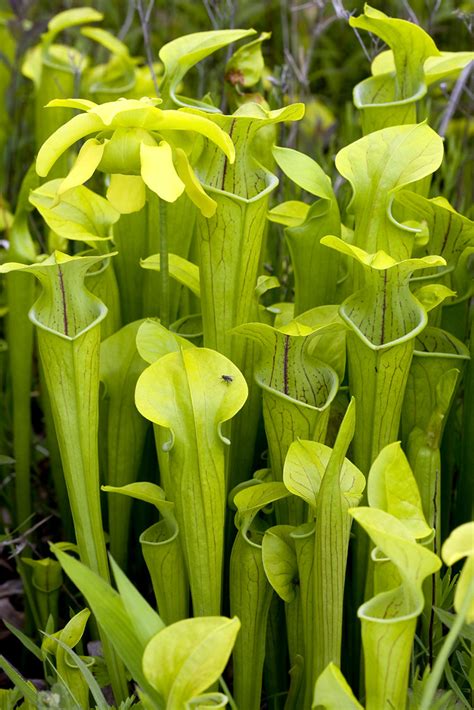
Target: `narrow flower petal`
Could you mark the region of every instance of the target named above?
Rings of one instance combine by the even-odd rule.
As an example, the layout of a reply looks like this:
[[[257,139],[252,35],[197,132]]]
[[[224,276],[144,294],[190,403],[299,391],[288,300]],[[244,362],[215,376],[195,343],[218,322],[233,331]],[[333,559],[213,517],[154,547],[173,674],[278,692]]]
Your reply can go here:
[[[52,108],[56,107],[77,109],[79,110],[88,111],[97,107],[96,103],[87,99],[80,98],[62,99],[58,98],[52,100],[46,104],[46,108]]]
[[[235,150],[234,145],[229,135],[222,130],[218,125],[205,117],[182,111],[172,110],[166,110],[161,112],[159,119],[152,125],[142,126],[150,130],[178,130],[193,131],[206,137],[220,148],[228,158],[232,164],[235,159]]]
[[[146,200],[146,195],[144,182],[140,176],[116,174],[112,174],[109,187],[107,191],[107,200],[122,214],[127,214],[139,211],[144,207]]]
[[[147,186],[161,198],[168,202],[175,202],[185,189],[185,185],[178,175],[174,166],[172,158],[172,151],[170,145],[163,141],[157,146],[150,146],[142,143],[140,150],[141,166],[141,173],[143,180]]]
[[[146,117],[148,110],[153,109],[159,115],[160,111],[155,110],[155,106],[158,101],[157,99],[150,99],[146,97],[142,99],[119,99],[115,101],[103,103],[93,109],[93,113],[102,120],[105,126],[116,125],[121,125],[121,121],[116,119],[123,113],[134,112],[135,121],[133,123],[134,126],[139,127],[140,123],[139,117],[142,112]]]
[[[58,190],[59,195],[74,187],[84,184],[94,173],[102,158],[105,147],[105,142],[94,139],[89,139],[84,144],[80,150],[74,165],[65,179],[61,183]]]
[[[91,112],[86,113],[75,116],[51,135],[45,142],[40,149],[37,157],[36,166],[36,171],[41,177],[45,177],[49,172],[51,168],[61,155],[76,142],[87,135],[104,129],[104,125],[102,120]]]
[[[217,203],[211,198],[207,194],[202,187],[193,170],[184,151],[178,147],[175,151],[175,165],[178,175],[185,185],[186,193],[192,201],[200,210],[203,215],[207,218],[212,217],[216,211]]]

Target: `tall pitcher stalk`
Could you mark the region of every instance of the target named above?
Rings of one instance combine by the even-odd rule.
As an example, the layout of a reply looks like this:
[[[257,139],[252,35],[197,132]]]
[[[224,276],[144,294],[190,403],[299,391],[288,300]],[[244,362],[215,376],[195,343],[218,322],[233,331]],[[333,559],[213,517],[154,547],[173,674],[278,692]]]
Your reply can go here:
[[[54,419],[81,561],[108,581],[109,575],[99,496],[98,419],[100,325],[107,312],[105,306],[84,288],[84,277],[89,268],[105,257],[72,257],[55,251],[51,256],[41,263],[29,265],[10,263],[0,267],[1,272],[21,270],[33,272],[44,289],[30,312],[30,317],[37,329],[38,345]],[[107,639],[104,635],[102,642],[117,700],[126,696],[126,683],[123,671]]]

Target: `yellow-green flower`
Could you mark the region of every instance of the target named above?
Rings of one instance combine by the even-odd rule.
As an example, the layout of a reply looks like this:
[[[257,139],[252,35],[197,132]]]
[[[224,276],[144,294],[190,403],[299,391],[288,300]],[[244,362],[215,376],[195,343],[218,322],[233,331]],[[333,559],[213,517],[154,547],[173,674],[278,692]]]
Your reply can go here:
[[[123,99],[98,105],[92,101],[81,99],[53,100],[47,106],[68,107],[83,110],[51,135],[42,146],[37,156],[36,169],[40,176],[46,176],[58,158],[77,141],[92,134],[97,135],[87,139],[81,148],[73,166],[58,188],[58,197],[68,190],[84,183],[98,170],[110,174],[110,182],[106,197],[121,214],[139,211],[145,204],[147,187],[165,201],[174,202],[185,191],[204,216],[209,217],[215,213],[216,203],[204,191],[189,162],[188,155],[193,144],[181,132],[192,132],[206,137],[222,149],[230,162],[234,162],[235,154],[234,146],[229,136],[214,123],[204,117],[177,110],[162,110],[156,106],[158,99],[143,98],[139,100]]]

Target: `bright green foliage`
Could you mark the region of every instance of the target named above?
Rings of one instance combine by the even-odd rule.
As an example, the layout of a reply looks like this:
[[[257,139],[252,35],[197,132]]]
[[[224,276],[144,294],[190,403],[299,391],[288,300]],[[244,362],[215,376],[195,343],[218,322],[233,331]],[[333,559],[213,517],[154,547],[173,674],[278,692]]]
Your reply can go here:
[[[68,689],[80,708],[88,709],[88,687],[79,669],[72,664],[63,647],[55,642],[58,639],[72,648],[78,644],[81,639],[91,612],[87,608],[82,611],[75,615],[62,630],[51,636],[45,638],[42,645],[43,650],[54,655],[56,659],[56,668],[58,676]]]
[[[14,690],[0,689],[0,706],[6,710],[188,710],[231,706],[232,710],[450,710],[472,706],[474,595],[472,444],[474,413],[473,257],[472,170],[469,162],[470,26],[461,3],[385,3],[382,11],[360,3],[170,3],[116,1],[95,8],[71,8],[51,18],[46,2],[14,3],[0,18],[0,141],[3,159],[0,168],[0,365],[0,547],[8,660],[0,656],[0,667]]]
[[[50,615],[56,626],[58,621],[58,612],[59,592],[63,582],[63,577],[61,572],[61,568],[58,562],[49,557],[37,560],[25,558],[24,563],[32,568],[31,583],[35,591],[36,602],[41,628],[46,628]]]
[[[62,180],[58,179],[43,184],[31,192],[28,200],[34,205],[50,228],[61,237],[84,242],[92,247],[98,241],[111,239],[111,228],[118,221],[120,214],[108,201],[81,185],[70,190],[58,200],[58,190]]]
[[[130,497],[150,503],[156,507],[162,519],[143,532],[140,537],[143,554],[151,577],[159,614],[165,623],[169,624],[187,617],[189,609],[188,599],[189,593],[187,574],[179,533],[179,529],[174,512],[174,504],[166,499],[163,489],[155,484],[145,482],[141,483],[135,482],[118,487],[109,485],[101,487],[107,492],[122,494],[126,499]]]
[[[231,652],[240,624],[237,618],[231,619],[209,616],[205,617],[183,620],[157,634],[146,646],[143,657],[143,671],[147,679],[166,701],[166,709],[171,710],[179,710],[192,701],[196,702],[199,696],[215,682],[226,664]]]
[[[359,403],[359,425],[356,429],[355,440],[355,459],[361,470],[367,472],[374,458],[386,444],[396,440],[403,397],[414,347],[414,340],[427,324],[426,311],[410,290],[409,279],[414,270],[445,264],[444,259],[434,256],[416,259],[406,259],[398,262],[381,249],[372,255],[331,235],[322,239],[323,243],[351,257],[364,267],[365,286],[344,301],[340,308],[340,314],[351,330],[348,339],[349,376],[351,392]]]
[[[399,443],[395,442],[386,446],[374,462],[370,471],[367,493],[370,506],[389,513],[405,524],[415,539],[422,539],[430,535],[432,529],[427,524],[423,514],[420,495],[414,476]]]
[[[361,110],[362,123],[365,133],[389,126],[412,123],[417,120],[417,110],[430,84],[447,78],[454,77],[474,58],[474,52],[440,52],[431,37],[416,23],[389,17],[382,12],[365,4],[363,16],[349,18],[352,27],[365,30],[379,36],[391,49],[379,54],[372,63],[371,69],[373,76],[359,83],[354,89],[354,102],[357,108]]]
[[[406,708],[409,664],[417,616],[421,613],[424,603],[422,584],[425,578],[439,570],[441,563],[439,558],[416,541],[416,537],[425,537],[430,530],[423,518],[420,499],[412,473],[398,444],[384,447],[370,470],[368,481],[368,496],[371,506],[350,510],[351,514],[367,532],[375,546],[372,557],[375,568],[374,586],[376,595],[359,608],[358,615],[362,621],[362,638],[365,662],[366,708],[370,710],[393,707]],[[316,685],[314,704],[329,708],[334,707],[335,698],[347,696],[348,707],[358,707],[342,677],[328,666]],[[400,498],[400,490],[408,490],[407,500]],[[396,666],[390,663],[390,658],[397,658]],[[399,481],[391,483],[395,472]]]
[[[349,181],[353,190],[353,197],[347,210],[355,216],[354,245],[370,253],[382,250],[398,261],[411,256],[414,230],[398,222],[393,218],[391,203],[397,191],[430,175],[440,166],[443,156],[443,144],[441,139],[428,125],[424,124],[408,125],[387,128],[370,134],[341,150],[336,157],[336,168]]]
[[[267,578],[263,564],[262,547],[264,524],[258,514],[274,502],[290,496],[287,488],[281,483],[260,482],[257,473],[254,480],[258,484],[240,489],[234,497],[234,503],[237,508],[235,523],[239,530],[233,546],[230,564],[230,596],[231,612],[240,618],[241,629],[235,645],[233,654],[234,672],[234,696],[237,704],[250,709],[259,708],[262,689],[262,680],[265,652],[265,634],[268,616],[272,599],[272,588]]]
[[[189,98],[180,96],[175,93],[179,84],[186,74],[193,66],[207,57],[215,51],[246,37],[255,34],[255,30],[224,30],[195,33],[178,38],[164,45],[158,53],[164,67],[164,78],[161,87],[161,92],[165,103],[172,101],[177,106],[203,105],[203,102],[197,102]],[[212,111],[212,107],[204,103],[204,108],[208,111]]]
[[[136,336],[142,321],[136,321],[125,326],[103,341],[101,345],[100,378],[105,390],[102,400],[104,426],[102,430],[106,443],[103,459],[105,463],[104,479],[109,486],[122,486],[133,483],[137,478],[143,453],[148,426],[146,421],[138,413],[134,404],[135,387],[139,376],[146,366],[136,350]],[[130,502],[125,498],[112,496],[108,500],[110,544],[111,552],[118,564],[124,565],[127,559],[130,506]]]
[[[57,433],[75,531],[81,558],[105,579],[109,577],[99,498],[99,469],[97,448],[100,323],[106,314],[106,307],[84,287],[85,274],[91,266],[101,261],[105,257],[71,257],[56,251],[44,262],[27,266],[13,263],[0,266],[0,271],[24,270],[32,272],[44,288],[29,315],[37,329],[39,350],[43,365]],[[123,675],[112,653],[109,657],[111,665],[110,671],[118,698],[123,687]]]
[[[327,710],[338,710],[343,707],[346,710],[363,710],[363,707],[357,701],[350,688],[339,669],[334,663],[330,663],[318,678],[315,687],[314,699],[312,707],[317,708],[323,707]]]
[[[365,486],[365,480],[361,473],[345,456],[354,432],[355,420],[355,404],[352,400],[341,425],[333,450],[318,442],[298,441],[291,444],[285,463],[284,482],[289,491],[305,500],[310,508],[310,519],[316,518],[313,529],[304,525],[290,533],[295,542],[296,556],[300,586],[303,625],[305,681],[304,704],[309,705],[315,681],[329,662],[340,663],[342,632],[342,619],[345,573],[351,520],[348,514],[348,509],[358,504]],[[328,553],[328,541],[330,541],[330,553]]]
[[[456,589],[456,593],[454,603],[455,610],[460,614],[463,609],[466,622],[471,624],[474,620],[474,593],[472,588],[474,548],[474,523],[467,523],[454,530],[445,542],[442,549],[442,557],[446,564],[451,565],[464,557],[468,558],[465,563]]]
[[[281,170],[299,187],[320,199],[308,209],[304,202],[289,202],[279,205],[269,212],[269,219],[285,224],[289,227],[285,232],[295,273],[295,316],[316,306],[334,303],[337,283],[339,260],[329,255],[321,246],[320,238],[329,233],[339,236],[341,231],[339,207],[330,180],[317,163],[307,156],[294,150],[275,146],[273,150],[273,156]]]
[[[329,414],[329,407],[336,393],[339,381],[337,372],[329,365],[319,359],[317,349],[311,349],[312,341],[328,333],[334,336],[342,351],[344,347],[344,338],[337,340],[337,336],[343,328],[334,308],[325,307],[311,311],[278,329],[262,323],[250,323],[236,329],[236,333],[255,340],[260,346],[255,368],[255,378],[263,393],[263,412],[273,475],[276,480],[283,480],[283,465],[289,446],[297,437],[310,438],[321,441],[325,438]],[[281,506],[281,521],[298,524],[304,521],[304,510],[300,501],[292,500]]]
[[[141,414],[164,429],[169,438],[162,446],[167,462],[168,471],[163,483],[168,496],[176,504],[176,515],[180,529],[195,613],[199,615],[213,615],[220,611],[221,604],[226,484],[224,450],[229,441],[222,434],[222,425],[236,414],[243,405],[247,396],[247,388],[244,378],[234,364],[222,355],[209,349],[190,348],[168,353],[147,368],[137,381],[136,404]]]
[[[149,640],[165,626],[162,621],[116,565],[113,568],[118,591],[114,590],[110,585],[91,570],[59,549],[53,549],[56,555],[66,573],[74,582],[84,595],[95,616],[108,636],[117,653],[140,686],[153,697],[152,689],[148,684],[142,670],[141,661],[144,650]]]

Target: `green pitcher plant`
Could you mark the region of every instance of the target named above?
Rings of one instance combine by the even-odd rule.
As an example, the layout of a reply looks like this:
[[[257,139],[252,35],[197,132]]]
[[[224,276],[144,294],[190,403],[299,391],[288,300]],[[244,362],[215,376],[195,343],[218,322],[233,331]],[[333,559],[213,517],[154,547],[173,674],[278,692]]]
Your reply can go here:
[[[238,368],[223,355],[207,348],[188,347],[166,354],[147,368],[139,377],[136,389],[136,405],[142,415],[164,429],[167,439],[161,446],[165,454],[167,472],[164,486],[168,498],[175,503],[176,518],[178,522],[192,596],[194,615],[218,615],[221,607],[224,543],[224,526],[227,486],[225,466],[225,448],[230,442],[222,434],[222,426],[240,410],[247,398],[247,385]]]
[[[142,359],[149,364],[154,364],[161,358],[171,352],[178,352],[182,349],[194,347],[194,343],[164,327],[159,320],[149,318],[139,327],[136,338],[137,351]],[[166,445],[169,440],[169,434],[167,430],[153,422],[156,455],[159,463],[159,477],[161,486],[169,498],[172,486],[172,482],[169,478],[169,458]]]
[[[185,35],[171,41],[162,46],[159,52],[159,57],[163,65],[164,75],[160,85],[160,94],[166,108],[176,107],[198,107],[209,113],[219,112],[219,109],[208,102],[181,95],[177,93],[188,71],[198,63],[205,59],[215,52],[244,38],[254,35],[256,31],[252,29],[245,30],[237,29],[215,30],[204,32],[199,32]]]
[[[472,280],[469,273],[469,262],[471,255],[474,251],[474,222],[457,212],[448,201],[441,197],[429,199],[419,194],[406,190],[402,190],[395,195],[395,203],[401,205],[410,216],[417,220],[426,222],[430,236],[428,244],[423,250],[441,255],[447,262],[446,269],[438,273],[434,270],[428,270],[413,279],[412,286],[416,288],[430,283],[440,283],[452,289],[457,295],[445,301],[430,316],[431,325],[441,325],[442,309],[450,304],[468,300],[472,292]]]
[[[84,279],[87,271],[105,257],[73,257],[56,252],[42,262],[26,265],[13,262],[0,266],[0,272],[21,271],[30,272],[40,281],[42,292],[30,312],[30,318],[36,327],[39,351],[52,408],[78,547],[83,561],[107,580],[109,575],[99,497],[98,418],[100,324],[106,314],[106,307],[85,288]],[[110,665],[111,679],[118,697],[123,695],[123,672],[114,654],[103,638],[104,652]]]
[[[412,256],[415,235],[421,229],[398,222],[392,211],[392,204],[398,191],[432,174],[441,164],[443,157],[443,140],[425,123],[415,125],[408,125],[385,128],[365,136],[339,151],[336,157],[336,166],[340,174],[349,181],[353,191],[348,213],[354,217],[354,227],[353,244],[370,253],[382,250],[398,261]],[[363,276],[360,270],[354,269],[354,289],[360,287]]]
[[[449,508],[449,503],[443,499],[442,490],[444,476],[441,455],[441,444],[448,416],[452,408],[461,377],[469,357],[469,352],[465,345],[452,335],[438,328],[428,327],[416,337],[414,353],[407,382],[401,418],[401,429],[406,452],[420,491],[424,514],[429,524],[434,530],[432,549],[438,555],[441,548],[441,519]],[[427,601],[423,617],[423,637],[432,659],[434,645],[441,635],[441,629],[433,608],[439,606],[440,596],[440,580],[437,574],[431,581],[431,587],[425,589]]]
[[[59,593],[63,583],[63,578],[61,568],[58,562],[50,557],[40,559],[25,558],[24,563],[31,568],[31,583],[35,593],[35,598],[38,615],[41,628],[46,629],[50,616],[56,627],[58,620]]]
[[[45,183],[30,192],[29,201],[38,211],[52,232],[63,240],[83,243],[88,249],[87,254],[109,254],[111,250],[112,229],[120,217],[120,213],[104,198],[82,185],[72,188],[58,202],[56,194],[62,179],[56,179]],[[118,285],[112,260],[108,258],[103,260],[97,268],[86,275],[88,289],[107,305],[107,314],[102,324],[101,330],[102,338],[107,338],[120,328],[122,319]]]
[[[263,393],[263,413],[272,471],[276,481],[283,481],[283,467],[288,448],[296,438],[312,438],[317,441],[324,441],[328,424],[330,406],[337,392],[339,381],[338,370],[320,359],[320,354],[311,350],[311,341],[330,332],[344,351],[344,338],[338,339],[337,334],[344,330],[334,306],[313,309],[293,320],[288,325],[276,328],[264,323],[249,323],[236,329],[236,333],[256,341],[260,347],[255,369],[255,378]],[[305,521],[304,503],[293,499],[280,503],[280,522],[297,525]]]
[[[353,444],[353,461],[366,476],[371,465],[384,446],[397,440],[404,394],[415,345],[415,338],[426,326],[428,317],[426,307],[411,293],[409,279],[414,270],[445,264],[444,258],[435,256],[397,261],[382,250],[370,254],[335,237],[327,236],[321,242],[357,260],[364,270],[366,286],[345,299],[339,310],[341,317],[349,328],[347,336],[349,387],[359,406]],[[358,534],[353,553],[356,567],[352,589],[355,603],[360,604],[366,582],[365,573],[367,561],[367,537]]]
[[[414,22],[390,17],[366,3],[364,7],[364,14],[357,17],[351,17],[349,22],[352,27],[365,30],[379,36],[391,49],[380,53],[371,64],[372,76],[356,85],[353,92],[355,106],[360,110],[363,130],[365,134],[390,126],[398,126],[415,122],[424,118],[422,102],[431,83],[455,76],[474,58],[474,53],[470,52],[448,53],[439,51],[430,35]]]
[[[28,313],[35,299],[35,282],[22,272],[13,271],[7,275],[7,303],[8,311],[7,330],[8,354],[11,365],[11,379],[13,406],[13,451],[15,458],[16,480],[15,494],[16,500],[16,521],[21,527],[26,525],[32,509],[31,502],[31,438],[32,434],[30,401],[32,381],[32,357],[34,345],[34,335],[33,326],[28,317]],[[30,231],[28,220],[30,209],[28,202],[28,191],[37,185],[37,179],[31,167],[23,179],[13,219],[8,230],[9,245],[7,255],[7,260],[29,264],[37,259],[37,250]]]
[[[353,518],[366,530],[375,546],[372,552],[375,596],[363,604],[358,611],[362,626],[362,639],[365,663],[365,709],[394,707],[403,709],[407,707],[408,676],[417,620],[424,607],[423,583],[426,578],[439,570],[442,561],[422,543],[431,535],[431,529],[424,518],[420,495],[412,472],[399,444],[396,442],[385,447],[373,463],[368,478],[368,498],[370,507],[359,507],[349,511]],[[316,681],[313,706],[334,709],[338,707],[361,708],[336,665],[331,662]]]
[[[101,403],[103,415],[100,430],[106,442],[104,454],[104,479],[109,486],[124,486],[135,482],[140,468],[148,425],[146,421],[136,410],[134,398],[136,382],[146,366],[136,350],[136,336],[142,321],[136,321],[125,326],[102,342],[100,353],[100,378],[105,390]],[[130,500],[124,496],[109,496],[108,501],[108,519],[111,554],[122,567],[126,567],[129,534]]]
[[[291,444],[285,461],[284,484],[293,495],[302,498],[309,507],[311,522],[294,529],[289,533],[294,542],[297,573],[299,584],[302,624],[302,640],[297,645],[303,649],[304,677],[300,699],[303,707],[310,706],[315,680],[330,661],[339,664],[341,655],[343,600],[346,565],[351,521],[348,510],[359,503],[365,484],[364,476],[345,456],[354,432],[355,418],[355,403],[352,399],[342,423],[333,450],[319,442],[299,440]],[[264,541],[264,567],[271,572],[271,583],[280,595],[281,581],[278,577],[278,566],[288,564],[288,551],[281,561],[268,559],[266,545]],[[330,554],[327,547],[328,536],[331,540]]]
[[[354,460],[361,470],[367,473],[374,459],[385,445],[397,439],[403,398],[414,348],[415,338],[427,325],[427,310],[410,290],[409,279],[414,270],[446,265],[443,257],[431,256],[397,261],[381,249],[374,253],[369,253],[336,237],[328,236],[322,239],[322,243],[354,259],[362,266],[365,276],[365,286],[344,301],[339,310],[340,316],[349,328],[347,338],[350,389],[358,404],[359,415],[357,419],[354,441]]]
[[[231,493],[233,504],[237,509],[235,521],[238,532],[233,545],[230,562],[230,603],[231,613],[238,617],[241,623],[241,630],[235,644],[233,654],[234,690],[234,698],[239,707],[245,707],[249,710],[259,710],[261,702],[267,621],[273,594],[272,588],[265,573],[262,556],[262,543],[265,530],[269,523],[259,514],[277,501],[289,497],[290,493],[282,482],[266,482],[267,469],[255,473],[250,486],[245,483],[235,489],[235,496]]]
[[[438,557],[418,543],[403,523],[398,522],[395,517],[381,511],[361,508],[352,515],[361,524],[374,542],[396,567],[401,579],[400,586],[383,590],[360,608],[358,614],[362,622],[362,634],[365,662],[366,710],[385,707],[406,707],[409,668],[417,618],[423,609],[424,601],[422,586],[424,579],[438,570],[441,564]],[[397,659],[397,668],[390,662],[395,652]]]
[[[309,207],[302,201],[288,201],[274,207],[267,215],[270,220],[286,225],[285,234],[287,240],[293,266],[295,282],[295,316],[314,307],[335,303],[336,291],[339,267],[339,259],[330,258],[320,242],[321,237],[328,234],[341,235],[341,229],[339,207],[329,178],[315,161],[308,156],[292,149],[275,146],[272,152],[278,166],[297,186],[320,199]]]
[[[387,707],[406,707],[409,668],[417,618],[424,608],[423,580],[438,571],[441,565],[441,560],[422,543],[431,536],[431,529],[424,518],[420,495],[412,472],[398,442],[385,447],[375,461],[369,473],[367,488],[370,507],[351,511],[351,515],[362,525],[376,546],[372,553],[374,568],[374,597],[359,608],[358,615],[361,620],[365,665],[366,708]],[[389,654],[397,658],[397,666],[386,663]],[[403,489],[403,499],[399,494]]]
[[[267,111],[255,104],[247,104],[230,116],[211,114],[210,119],[229,135],[235,145],[236,159],[231,166],[224,155],[218,153],[210,143],[201,154],[196,166],[197,173],[217,204],[216,212],[209,220],[198,217],[197,228],[201,282],[201,299],[205,346],[214,348],[239,363],[239,352],[243,347],[233,344],[231,329],[248,321],[254,304],[254,290],[259,272],[265,228],[265,218],[270,194],[278,184],[277,178],[254,160],[253,148],[254,137],[262,128],[282,122],[299,120],[304,115],[304,108],[300,103],[273,111]]]
[[[204,694],[217,680],[228,660],[240,626],[238,619],[210,616],[183,620],[167,627],[116,564],[112,561],[117,590],[75,559],[58,549],[53,548],[65,572],[83,593],[98,620],[107,631],[111,641],[139,687],[139,696],[146,710],[180,710],[184,707],[202,706],[204,702],[221,707],[226,706],[227,696],[213,692]]]
[[[466,346],[452,335],[438,328],[428,327],[416,337],[413,358],[408,376],[401,419],[401,430],[407,453],[416,477],[422,498],[424,513],[431,526],[436,530],[437,550],[440,550],[440,531],[439,527],[442,502],[441,493],[441,463],[439,457],[443,432],[460,376],[469,358],[469,352]],[[428,465],[432,455],[434,460]]]
[[[174,504],[166,499],[163,489],[155,484],[146,482],[134,482],[121,486],[105,486],[101,488],[107,492],[120,494],[127,499],[132,498],[150,503],[156,507],[161,517],[160,521],[152,525],[140,535],[140,540],[142,551],[151,579],[157,605],[158,612],[165,623],[170,624],[185,618],[189,617],[189,588],[178,526],[174,513]]]
[[[44,638],[42,645],[43,652],[51,654],[55,657],[57,677],[66,686],[74,701],[81,710],[89,710],[89,688],[79,668],[71,661],[62,644],[73,648],[80,642],[90,615],[89,609],[84,609],[72,617],[63,629]],[[94,663],[93,659],[83,658],[90,666]],[[57,641],[62,642],[61,646]]]

